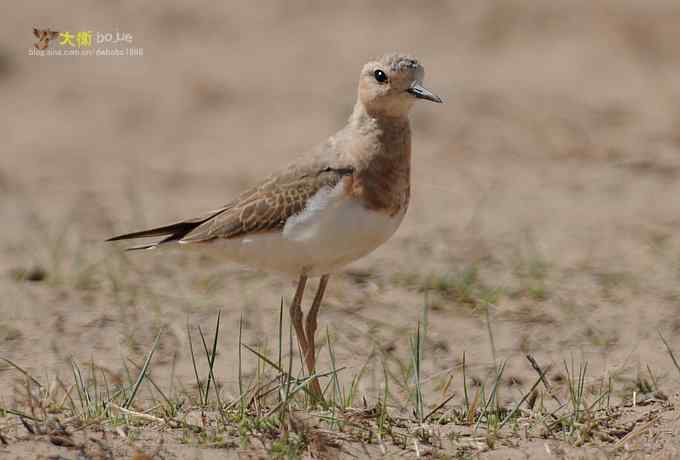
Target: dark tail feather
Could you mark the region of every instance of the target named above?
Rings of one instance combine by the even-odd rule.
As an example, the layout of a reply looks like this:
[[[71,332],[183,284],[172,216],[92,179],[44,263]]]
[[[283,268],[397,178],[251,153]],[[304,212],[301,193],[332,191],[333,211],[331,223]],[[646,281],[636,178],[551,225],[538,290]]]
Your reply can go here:
[[[125,249],[125,251],[129,251],[146,250],[155,249],[160,242],[156,243],[153,243],[134,246]]]
[[[166,238],[156,242],[139,245],[128,248],[127,250],[137,250],[152,249],[163,243],[167,243],[179,240],[196,228],[208,220],[223,212],[227,207],[213,211],[201,217],[147,230],[141,231],[115,236],[105,241],[116,241],[130,239],[151,237],[158,236],[166,236]]]
[[[166,238],[156,242],[152,243],[143,244],[126,248],[126,251],[145,250],[150,249],[154,249],[158,246],[162,244],[167,243],[174,241],[180,240],[187,232],[178,232],[173,234],[172,234]]]
[[[129,239],[141,238],[157,236],[172,235],[180,234],[184,235],[186,234],[198,226],[202,222],[182,222],[152,229],[115,236],[106,240],[107,241],[115,241]]]

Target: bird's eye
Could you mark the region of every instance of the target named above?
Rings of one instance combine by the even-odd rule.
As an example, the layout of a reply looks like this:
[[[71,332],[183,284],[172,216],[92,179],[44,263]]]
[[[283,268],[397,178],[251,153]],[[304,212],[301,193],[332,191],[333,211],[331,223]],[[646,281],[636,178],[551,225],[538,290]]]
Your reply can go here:
[[[377,70],[374,72],[374,76],[377,81],[381,83],[386,83],[388,79],[385,73],[381,70]]]

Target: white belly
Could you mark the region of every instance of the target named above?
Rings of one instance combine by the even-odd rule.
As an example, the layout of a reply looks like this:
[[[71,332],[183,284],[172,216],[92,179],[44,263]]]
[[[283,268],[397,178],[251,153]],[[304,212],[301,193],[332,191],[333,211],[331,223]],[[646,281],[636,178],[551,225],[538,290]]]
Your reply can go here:
[[[297,275],[304,273],[310,276],[317,276],[334,272],[351,262],[369,253],[385,242],[397,229],[403,218],[405,210],[394,216],[366,209],[359,203],[349,198],[343,191],[342,182],[332,189],[328,188],[322,189],[312,198],[303,212],[288,219],[282,231],[256,234],[237,238],[221,240],[209,246],[214,250],[218,249],[231,261],[266,271],[274,271]]]

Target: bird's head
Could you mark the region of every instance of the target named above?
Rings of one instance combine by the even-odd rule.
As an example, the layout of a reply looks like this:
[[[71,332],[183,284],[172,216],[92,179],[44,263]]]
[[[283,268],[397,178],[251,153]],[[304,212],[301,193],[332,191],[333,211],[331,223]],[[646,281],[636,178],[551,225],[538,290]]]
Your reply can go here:
[[[366,64],[361,71],[358,92],[359,102],[366,108],[367,112],[387,116],[405,116],[417,99],[426,100],[439,103],[443,102],[441,98],[427,89],[423,86],[424,68],[415,58],[407,55],[392,53]]]

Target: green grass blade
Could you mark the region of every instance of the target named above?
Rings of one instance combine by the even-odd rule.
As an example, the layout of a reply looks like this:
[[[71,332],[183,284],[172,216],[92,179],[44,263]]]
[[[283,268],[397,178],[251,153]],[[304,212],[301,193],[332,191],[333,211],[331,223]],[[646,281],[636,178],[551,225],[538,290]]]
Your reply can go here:
[[[187,318],[187,332],[189,344],[190,353],[195,377],[197,386],[201,400],[200,401],[201,405],[204,405],[202,387],[198,372],[192,340],[191,336],[191,332],[189,323]]]
[[[256,350],[245,344],[241,345],[254,354],[260,359],[275,369],[280,372],[284,372],[283,371],[279,366],[266,356]]]
[[[673,352],[669,344],[658,328],[657,332],[659,336],[664,344],[667,351],[675,367],[678,371],[680,374],[680,365]]]
[[[24,375],[28,378],[41,389],[43,388],[42,384],[31,375],[25,370],[21,367],[12,361],[7,358],[1,357],[0,358],[0,359],[8,364]]]
[[[160,329],[154,341],[151,349],[147,355],[144,363],[136,381],[133,387],[131,393],[124,403],[122,407],[128,409],[132,403],[144,379],[154,353],[157,348],[162,331]]]

